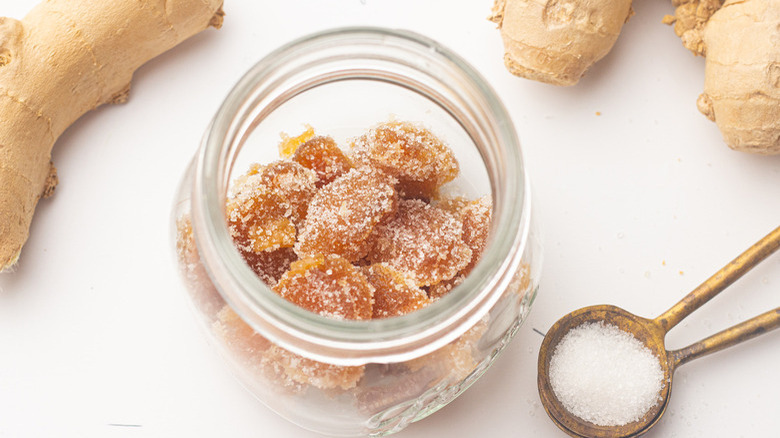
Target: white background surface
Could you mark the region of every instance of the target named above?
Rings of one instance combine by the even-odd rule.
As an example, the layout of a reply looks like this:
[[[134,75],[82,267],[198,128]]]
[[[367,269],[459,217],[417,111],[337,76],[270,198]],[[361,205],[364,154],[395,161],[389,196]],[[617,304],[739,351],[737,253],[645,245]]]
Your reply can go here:
[[[229,89],[252,64],[279,45],[310,32],[343,25],[377,25],[415,30],[439,41],[468,59],[500,93],[516,125],[532,177],[545,243],[544,273],[538,299],[519,335],[487,375],[446,409],[396,435],[400,437],[563,437],[546,415],[536,393],[536,361],[542,333],[563,314],[585,305],[611,303],[648,318],[657,316],[729,260],[780,223],[780,157],[752,156],[728,150],[715,126],[696,111],[695,101],[703,85],[703,60],[688,53],[660,18],[673,10],[665,1],[640,0],[613,51],[575,87],[557,88],[512,77],[503,67],[500,34],[488,20],[492,1],[367,0],[266,2],[229,0],[224,29],[206,31],[138,70],[128,104],[103,108],[85,116],[60,138],[52,155],[61,179],[54,197],[40,203],[17,272],[0,276],[0,437],[156,437],[160,436],[315,437],[271,413],[239,386],[200,334],[177,279],[169,246],[168,215],[175,187],[207,124]],[[666,416],[647,437],[765,437],[779,431],[780,331],[684,366],[676,375],[672,400]],[[677,348],[780,304],[780,255],[774,256],[669,333],[667,347]],[[22,18],[35,0],[3,0],[0,14]]]

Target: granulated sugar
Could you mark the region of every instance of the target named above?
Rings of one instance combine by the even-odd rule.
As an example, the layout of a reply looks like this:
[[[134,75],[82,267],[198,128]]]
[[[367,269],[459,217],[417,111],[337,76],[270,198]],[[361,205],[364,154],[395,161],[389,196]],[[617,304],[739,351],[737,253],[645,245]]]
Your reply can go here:
[[[613,426],[624,425],[638,420],[659,402],[664,376],[658,358],[644,345],[632,335],[611,324],[598,322],[583,324],[569,331],[558,344],[551,359],[549,373],[551,386],[557,398],[569,412],[582,419],[600,426]]]

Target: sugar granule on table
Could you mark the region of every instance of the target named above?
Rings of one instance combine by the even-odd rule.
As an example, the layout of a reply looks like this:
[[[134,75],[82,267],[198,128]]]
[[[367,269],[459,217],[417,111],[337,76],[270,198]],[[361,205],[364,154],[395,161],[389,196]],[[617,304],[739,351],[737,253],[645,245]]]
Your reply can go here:
[[[631,334],[613,325],[601,322],[581,324],[566,333],[557,346],[551,359],[549,371],[551,386],[557,398],[569,412],[582,419],[600,426],[620,426],[638,420],[660,401],[660,392],[663,386],[664,375],[657,357],[644,345]]]

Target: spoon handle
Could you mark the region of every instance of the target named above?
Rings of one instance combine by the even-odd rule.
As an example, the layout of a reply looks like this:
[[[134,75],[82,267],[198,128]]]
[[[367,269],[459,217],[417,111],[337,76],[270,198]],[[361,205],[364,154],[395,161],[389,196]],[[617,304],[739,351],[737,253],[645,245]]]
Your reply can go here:
[[[679,302],[654,320],[659,324],[665,333],[675,326],[686,317],[715,296],[755,266],[780,248],[780,226],[771,232],[721,269],[687,295]]]
[[[667,356],[671,366],[676,367],[697,358],[726,348],[732,346],[780,327],[780,307],[762,314],[711,336],[684,348],[668,352]]]

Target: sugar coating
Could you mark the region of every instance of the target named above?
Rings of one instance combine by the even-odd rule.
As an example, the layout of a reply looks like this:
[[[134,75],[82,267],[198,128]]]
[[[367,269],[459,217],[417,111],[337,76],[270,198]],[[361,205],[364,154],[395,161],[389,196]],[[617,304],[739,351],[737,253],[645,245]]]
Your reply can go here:
[[[412,198],[431,199],[437,195],[439,187],[455,178],[459,172],[458,163],[451,150],[427,129],[407,122],[388,122],[377,126],[364,135],[354,140],[352,147],[352,157],[356,166],[368,166],[377,168],[398,179],[399,183],[398,188],[403,198]]]
[[[241,250],[259,252],[293,246],[296,238],[296,226],[301,223],[306,215],[309,202],[316,190],[317,177],[314,172],[294,162],[288,161],[277,161],[263,168],[254,167],[242,178],[233,195],[226,203],[228,228],[236,246]]]
[[[600,321],[596,323],[585,323],[567,332],[556,347],[550,362],[549,373],[551,386],[557,398],[569,412],[582,419],[600,426],[620,426],[639,420],[661,400],[660,393],[663,387],[664,375],[657,357],[643,344],[632,335],[613,325]]]
[[[472,257],[470,262],[462,271],[462,275],[468,275],[479,260],[486,246],[490,227],[492,212],[492,199],[488,196],[484,196],[474,201],[470,202],[460,210],[460,215],[463,225],[463,239],[472,251]]]
[[[460,196],[455,197],[449,197],[439,198],[430,203],[437,207],[455,214],[460,215],[461,210],[465,208],[473,200]]]
[[[486,246],[492,217],[492,199],[487,195],[475,200],[471,200],[461,197],[450,198],[438,200],[434,206],[456,214],[463,224],[463,239],[472,251],[472,258],[468,265],[459,273],[464,276],[469,274],[479,260]]]
[[[313,171],[317,174],[318,180],[316,184],[318,188],[328,184],[338,177],[346,173],[352,166],[350,160],[342,151],[331,137],[319,136],[315,136],[298,147],[292,156],[292,160]]]
[[[459,274],[454,277],[450,279],[442,281],[428,287],[428,294],[429,298],[433,301],[437,300],[449,293],[453,289],[464,281],[465,275]]]
[[[313,256],[319,254],[336,254],[352,262],[359,260],[368,252],[369,246],[368,238],[379,223],[392,215],[397,207],[398,198],[391,178],[374,169],[369,168],[353,169],[318,191],[309,205],[309,212],[300,231],[295,248],[296,253],[301,257]]]
[[[259,174],[259,183],[271,190],[277,204],[276,209],[281,212],[284,217],[288,218],[297,226],[302,222],[307,213],[308,205],[316,191],[317,174],[293,161],[276,161],[265,167]],[[261,208],[269,209],[268,205]]]
[[[432,206],[420,200],[400,200],[397,213],[390,222],[378,226],[373,238],[373,246],[367,257],[371,263],[386,263],[412,277],[418,286],[427,286],[452,278],[471,261],[472,251],[462,240],[463,224],[454,214]]]
[[[425,292],[416,285],[414,281],[387,264],[381,263],[361,268],[361,272],[365,275],[371,285],[375,288],[372,318],[376,319],[403,315],[419,309],[429,304],[430,300]]]
[[[323,316],[340,319],[362,320],[371,319],[372,312],[374,288],[362,273],[348,261],[340,256],[331,254],[327,256],[320,256],[302,259],[291,264],[290,268],[273,288],[279,295],[291,302],[303,308]]]

